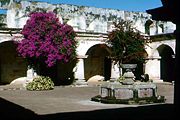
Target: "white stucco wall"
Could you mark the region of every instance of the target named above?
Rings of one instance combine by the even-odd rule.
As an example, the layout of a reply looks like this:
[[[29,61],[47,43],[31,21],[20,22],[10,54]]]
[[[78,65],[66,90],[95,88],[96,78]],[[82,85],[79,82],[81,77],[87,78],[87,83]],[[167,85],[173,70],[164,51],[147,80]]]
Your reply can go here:
[[[10,28],[16,28],[16,23],[15,19],[16,15],[15,17],[16,12],[15,9],[10,9],[12,10],[7,10],[7,27]]]
[[[173,33],[176,28],[176,25],[171,22],[167,22],[165,23],[164,24],[164,33]]]
[[[77,16],[73,18],[68,21],[67,24],[72,26],[75,27],[77,28],[74,30],[78,31],[85,32],[86,26],[86,21],[84,17],[82,16]]]
[[[2,43],[6,41],[12,41],[12,36],[9,34],[0,34],[0,43]]]
[[[95,41],[91,40],[90,41],[86,40],[79,40],[79,44],[77,48],[77,54],[81,56],[85,56],[88,50],[93,46],[99,44],[105,44],[105,42],[94,40]]]
[[[151,60],[152,59],[148,60],[148,61],[145,66],[145,74],[148,74],[151,80],[152,79],[155,80],[153,79],[158,80],[159,79],[160,81],[160,60],[158,59],[153,59]]]

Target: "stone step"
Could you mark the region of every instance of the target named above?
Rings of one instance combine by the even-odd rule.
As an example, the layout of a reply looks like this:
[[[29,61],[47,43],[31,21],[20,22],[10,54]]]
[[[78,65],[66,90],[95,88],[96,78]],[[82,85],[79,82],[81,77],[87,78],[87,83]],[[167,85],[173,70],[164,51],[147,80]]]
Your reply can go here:
[[[88,83],[84,80],[76,80],[74,84],[76,86],[88,86]]]

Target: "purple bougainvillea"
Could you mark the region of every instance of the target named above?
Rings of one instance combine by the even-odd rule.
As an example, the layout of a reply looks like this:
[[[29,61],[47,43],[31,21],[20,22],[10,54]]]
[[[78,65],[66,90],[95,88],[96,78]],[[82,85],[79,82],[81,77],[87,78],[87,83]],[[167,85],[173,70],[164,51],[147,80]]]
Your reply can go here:
[[[77,43],[75,40],[76,33],[70,25],[60,23],[59,20],[53,12],[43,13],[45,12],[37,12],[29,15],[29,19],[23,28],[21,33],[24,37],[20,42],[19,40],[18,45],[17,50],[20,55],[25,58],[45,58],[44,61],[47,65],[49,67],[53,66],[58,61],[68,62],[70,60],[76,57],[76,51]]]

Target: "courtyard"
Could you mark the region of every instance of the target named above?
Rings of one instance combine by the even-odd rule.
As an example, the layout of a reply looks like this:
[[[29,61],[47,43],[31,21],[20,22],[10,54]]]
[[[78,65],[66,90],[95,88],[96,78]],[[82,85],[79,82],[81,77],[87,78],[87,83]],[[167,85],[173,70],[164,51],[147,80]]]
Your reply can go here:
[[[0,35],[0,119],[34,120],[51,119],[49,120],[60,119],[81,119],[85,120],[90,119],[117,120],[130,118],[137,119],[171,119],[177,115],[178,97],[177,89],[179,84],[174,73],[176,73],[175,66],[175,56],[178,62],[178,52],[174,50],[177,45],[173,34],[176,27],[174,23],[169,23],[151,20],[150,14],[115,10],[108,10],[100,8],[86,7],[71,5],[58,5],[46,3],[39,4],[39,2],[28,2],[23,0],[19,2],[14,2],[11,0],[7,8],[7,15],[1,15],[2,19],[2,25],[7,25],[1,28]],[[147,73],[149,80],[157,85],[157,95],[165,96],[165,103],[141,104],[105,104],[98,102],[91,101],[91,98],[99,94],[100,86],[78,86],[82,81],[86,83],[84,80],[88,80],[93,76],[97,74],[103,76],[105,81],[117,79],[122,72],[116,63],[116,59],[109,57],[113,53],[110,48],[112,44],[107,44],[107,39],[111,38],[108,33],[113,30],[113,20],[128,20],[131,18],[138,31],[147,34],[143,37],[148,45],[134,48],[146,48],[143,55],[145,64],[134,61],[139,63],[136,72],[136,80],[140,80],[142,74]],[[43,91],[30,91],[21,86],[10,84],[13,82],[23,79],[24,84],[38,75],[49,76],[56,85],[53,90]],[[142,93],[146,96],[152,93],[152,96],[156,95],[154,91],[147,92],[149,88],[140,88],[135,92],[129,89],[131,84],[126,84],[128,93],[132,93],[132,96]],[[28,18],[27,15],[34,10],[35,12],[31,23],[37,24],[28,24],[29,28],[24,26]],[[19,55],[16,51],[16,46],[14,43],[14,37],[17,37],[17,41],[21,40],[19,49]],[[124,45],[116,48],[126,48],[119,52],[122,60],[122,57],[128,49]],[[25,61],[22,57],[39,57],[42,59],[33,59]],[[76,60],[69,64],[63,65],[59,62],[68,62],[72,57]],[[59,19],[59,22],[55,28],[48,25],[56,25],[54,21]],[[74,87],[71,82],[75,79],[77,83]],[[45,63],[50,67],[55,66],[51,69],[40,63]],[[134,79],[134,75],[129,76],[125,78],[132,78],[131,83]],[[61,27],[60,23],[67,24],[65,27]],[[107,93],[109,96],[109,87],[106,86]],[[42,19],[33,19],[40,15]],[[117,90],[110,93],[121,93]],[[49,22],[45,21],[44,16],[46,16]],[[47,11],[53,9],[53,14]],[[174,80],[176,87],[174,95]],[[137,40],[136,37],[128,40]],[[117,94],[116,98],[121,97],[121,95]],[[25,45],[21,44],[25,39]],[[37,32],[39,37],[35,36]],[[65,31],[64,35],[60,34]],[[43,8],[47,5],[47,9]],[[46,56],[48,59],[44,61]],[[17,7],[22,5],[22,8]],[[58,28],[63,28],[62,31]],[[33,87],[34,82],[30,87]],[[111,87],[114,91],[114,86]],[[39,24],[41,23],[48,23],[46,24]],[[37,28],[35,33],[35,26]],[[46,35],[45,33],[52,33]],[[77,41],[79,45],[76,46]],[[56,60],[63,60],[56,62]],[[141,90],[146,92],[139,92]],[[48,13],[46,15],[44,11]],[[49,18],[53,18],[51,21]],[[120,45],[119,43],[114,45]],[[38,64],[32,64],[33,62]],[[68,80],[68,86],[66,83]],[[34,69],[36,67],[39,69]]]
[[[160,118],[158,119],[164,118],[171,117],[173,113],[174,108],[173,104],[174,92],[174,86],[170,83],[163,82],[161,83],[156,83],[157,87],[157,91],[158,95],[163,95],[166,99],[166,103],[156,104],[136,105],[114,104],[105,104],[92,101],[91,102],[91,98],[99,94],[99,87],[97,86],[76,87],[72,86],[56,86],[54,90],[46,91],[28,91],[24,89],[19,90],[7,89],[1,89],[0,94],[0,102],[1,110],[0,108],[1,118],[6,119],[52,119],[107,119],[132,118],[135,116],[139,118]],[[5,86],[0,86],[0,88],[5,88]]]

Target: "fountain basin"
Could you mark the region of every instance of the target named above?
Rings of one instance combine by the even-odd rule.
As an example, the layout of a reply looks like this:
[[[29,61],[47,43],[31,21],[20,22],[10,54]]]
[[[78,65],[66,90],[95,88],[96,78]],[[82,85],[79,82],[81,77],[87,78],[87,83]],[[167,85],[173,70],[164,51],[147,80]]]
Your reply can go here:
[[[122,85],[121,83],[115,82],[109,82],[102,84],[99,89],[99,95],[96,96],[91,99],[94,101],[96,101],[104,103],[113,103],[130,104],[137,104],[154,103],[165,102],[164,96],[161,96],[157,95],[157,87],[155,84],[151,83],[135,82],[134,84],[130,85]]]

